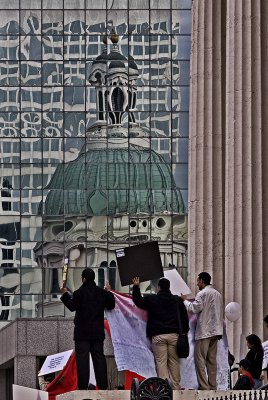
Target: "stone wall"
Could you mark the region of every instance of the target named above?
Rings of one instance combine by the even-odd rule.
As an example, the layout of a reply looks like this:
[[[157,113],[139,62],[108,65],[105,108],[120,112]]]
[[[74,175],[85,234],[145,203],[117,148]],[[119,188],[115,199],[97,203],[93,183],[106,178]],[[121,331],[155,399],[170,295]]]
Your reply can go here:
[[[6,389],[6,380],[5,373],[6,369],[14,366],[14,384],[33,388],[37,388],[37,357],[53,354],[72,349],[73,347],[73,318],[66,319],[62,318],[51,318],[43,319],[39,318],[31,319],[25,319],[21,318],[12,322],[0,330],[0,393],[5,393]]]

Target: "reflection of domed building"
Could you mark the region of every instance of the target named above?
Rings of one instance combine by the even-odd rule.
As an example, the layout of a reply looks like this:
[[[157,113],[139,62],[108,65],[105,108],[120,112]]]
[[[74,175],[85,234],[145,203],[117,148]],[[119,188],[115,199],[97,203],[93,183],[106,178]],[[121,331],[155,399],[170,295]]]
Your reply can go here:
[[[44,216],[43,245],[37,244],[35,251],[39,265],[50,267],[61,267],[64,256],[69,255],[71,267],[82,267],[86,266],[99,267],[98,276],[101,285],[107,277],[114,287],[121,290],[118,274],[116,274],[115,249],[149,240],[158,240],[163,266],[174,265],[179,268],[186,265],[186,220],[183,201],[180,192],[176,187],[170,167],[161,155],[150,149],[150,141],[147,133],[135,122],[137,66],[131,56],[128,61],[118,50],[116,35],[112,35],[113,50],[107,55],[106,42],[102,53],[93,63],[89,78],[90,83],[96,87],[97,97],[97,122],[88,130],[86,142],[75,160],[58,166],[48,186],[49,192],[42,209]],[[47,270],[46,283],[46,292],[56,293],[57,279],[52,268]],[[81,272],[74,269],[69,275],[69,287],[73,289],[79,285]]]

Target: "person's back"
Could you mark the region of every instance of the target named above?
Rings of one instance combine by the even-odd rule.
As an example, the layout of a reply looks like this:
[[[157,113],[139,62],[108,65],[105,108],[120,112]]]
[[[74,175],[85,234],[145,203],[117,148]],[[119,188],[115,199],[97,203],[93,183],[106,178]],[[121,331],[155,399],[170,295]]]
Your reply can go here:
[[[250,349],[246,356],[246,358],[250,361],[252,365],[251,369],[251,373],[254,379],[259,379],[262,371],[263,354],[263,350],[261,347],[258,349]]]
[[[202,312],[198,313],[197,323],[195,335],[195,339],[200,339],[215,336],[221,336],[223,332],[223,305],[222,296],[212,285],[208,285],[198,293],[196,297],[196,301],[202,302],[203,306]],[[188,310],[191,312],[191,305]]]
[[[76,301],[75,305],[68,304],[68,300],[63,299],[64,304],[72,311],[76,311],[74,322],[75,326],[74,333],[74,340],[87,340],[97,338],[104,339],[104,310],[114,308],[114,299],[110,297],[110,293],[103,289],[97,286],[95,282],[85,282],[73,295]]]
[[[233,390],[250,390],[254,387],[253,386],[250,379],[247,375],[241,375],[238,379],[234,387],[233,386]]]
[[[140,292],[139,283],[139,278],[133,278],[133,300],[136,306],[148,311],[147,330],[147,335],[152,341],[152,347],[155,358],[158,376],[163,379],[170,378],[174,389],[180,389],[180,378],[179,359],[176,350],[176,345],[179,333],[183,332],[187,334],[189,330],[189,324],[187,312],[182,300],[177,296],[172,295],[170,291],[170,283],[168,279],[164,278],[160,278],[158,285],[158,293],[142,297]]]
[[[143,297],[142,304],[139,302],[139,298],[137,296],[137,290],[134,285],[133,292],[133,301],[138,307],[146,309],[148,311],[147,330],[147,336],[151,337],[155,335],[170,333],[180,333],[180,328],[178,322],[178,310],[180,310],[181,316],[182,327],[181,328],[183,332],[189,332],[189,326],[187,313],[182,301],[178,296],[174,296],[170,291],[161,290],[156,294],[147,295]]]
[[[81,390],[87,389],[89,381],[89,352],[91,353],[97,384],[100,389],[107,389],[108,385],[106,361],[103,350],[103,342],[105,337],[104,330],[104,308],[111,310],[115,307],[115,300],[114,296],[110,291],[110,285],[106,284],[106,290],[96,286],[95,279],[95,272],[90,268],[85,268],[82,273],[82,285],[78,290],[74,291],[73,295],[69,294],[66,288],[62,287],[61,290],[62,293],[61,300],[70,311],[75,311],[74,326],[74,335],[76,358],[78,382],[78,388]]]

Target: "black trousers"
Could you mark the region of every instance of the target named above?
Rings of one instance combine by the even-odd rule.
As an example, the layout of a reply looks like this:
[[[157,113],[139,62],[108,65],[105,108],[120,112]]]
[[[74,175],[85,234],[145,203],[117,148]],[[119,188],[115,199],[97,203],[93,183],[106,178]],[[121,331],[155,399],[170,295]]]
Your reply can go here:
[[[83,341],[75,341],[76,362],[77,366],[78,386],[78,390],[85,390],[88,388],[90,368],[89,365],[89,352],[91,354],[97,385],[99,389],[106,390],[108,387],[107,372],[107,368],[106,361],[103,350],[103,340],[95,340]]]

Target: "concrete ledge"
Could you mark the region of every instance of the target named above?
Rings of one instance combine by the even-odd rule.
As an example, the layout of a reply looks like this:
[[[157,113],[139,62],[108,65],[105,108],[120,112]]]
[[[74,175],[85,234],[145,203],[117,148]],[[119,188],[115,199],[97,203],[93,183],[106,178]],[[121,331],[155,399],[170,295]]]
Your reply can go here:
[[[236,391],[228,390],[218,390],[216,391],[212,390],[208,391],[204,390],[203,391],[193,390],[173,390],[173,400],[202,400],[217,399],[224,398],[229,399],[231,395],[236,397],[236,399],[243,398],[247,400],[254,399],[259,400],[264,398],[265,391],[243,390],[234,390]],[[102,390],[98,391],[94,390],[92,391],[74,391],[57,396],[55,400],[130,400],[130,390]]]
[[[95,390],[87,391],[74,391],[60,395],[55,398],[58,400],[130,400],[130,390],[106,390],[108,391],[102,390],[99,391]],[[173,393],[173,400],[195,400],[197,391],[193,390],[174,390]],[[214,390],[212,393],[215,394]]]
[[[80,390],[82,391],[77,390],[60,395],[56,396],[56,400],[103,400],[101,399],[110,400],[130,400],[130,391],[128,390]]]

